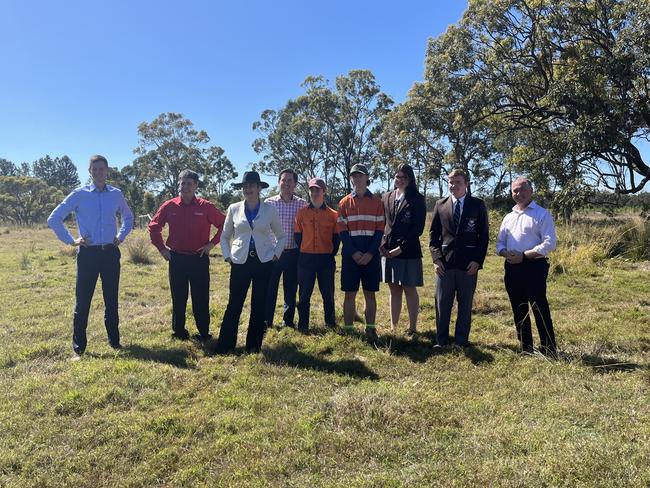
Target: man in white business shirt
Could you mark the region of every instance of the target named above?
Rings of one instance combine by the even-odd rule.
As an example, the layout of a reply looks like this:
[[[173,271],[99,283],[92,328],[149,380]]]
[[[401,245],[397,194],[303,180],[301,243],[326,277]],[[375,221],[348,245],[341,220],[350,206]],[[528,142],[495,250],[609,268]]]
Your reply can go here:
[[[554,358],[557,353],[556,341],[548,301],[546,295],[546,283],[549,267],[547,255],[556,248],[556,235],[553,219],[549,212],[532,200],[533,189],[531,182],[523,177],[518,177],[511,185],[513,199],[516,203],[511,212],[504,217],[497,238],[496,252],[505,259],[505,286],[512,306],[518,338],[524,353],[533,353],[533,343],[529,306],[533,311],[541,343],[540,352]]]

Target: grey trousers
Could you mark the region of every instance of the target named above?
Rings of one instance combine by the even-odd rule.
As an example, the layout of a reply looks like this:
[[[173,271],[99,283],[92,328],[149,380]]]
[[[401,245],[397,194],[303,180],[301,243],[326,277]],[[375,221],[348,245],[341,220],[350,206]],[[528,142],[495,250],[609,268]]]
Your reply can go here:
[[[449,328],[453,303],[456,297],[458,304],[458,310],[455,328],[455,344],[462,346],[467,345],[471,326],[472,301],[477,282],[478,273],[468,276],[466,270],[456,269],[447,269],[443,277],[436,275],[436,292],[435,296],[436,310],[436,332],[437,344],[443,346],[449,344]]]

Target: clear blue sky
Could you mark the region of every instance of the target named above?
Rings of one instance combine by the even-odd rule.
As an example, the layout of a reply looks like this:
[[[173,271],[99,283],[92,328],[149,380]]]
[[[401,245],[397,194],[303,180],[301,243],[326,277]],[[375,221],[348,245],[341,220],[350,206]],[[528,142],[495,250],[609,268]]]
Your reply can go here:
[[[258,158],[250,146],[256,136],[251,127],[265,108],[280,108],[290,99],[302,94],[300,85],[306,76],[322,74],[330,80],[353,69],[371,69],[382,89],[397,101],[402,101],[415,80],[421,80],[427,39],[438,35],[460,18],[467,1],[338,0],[326,2],[290,1],[170,1],[166,0],[62,1],[0,0],[0,156],[16,163],[30,162],[47,154],[55,156],[69,155],[80,168],[81,180],[85,180],[87,158],[96,152],[106,155],[111,165],[120,167],[131,162],[137,142],[137,125],[164,112],[179,112],[210,134],[212,144],[221,146],[240,171]]]

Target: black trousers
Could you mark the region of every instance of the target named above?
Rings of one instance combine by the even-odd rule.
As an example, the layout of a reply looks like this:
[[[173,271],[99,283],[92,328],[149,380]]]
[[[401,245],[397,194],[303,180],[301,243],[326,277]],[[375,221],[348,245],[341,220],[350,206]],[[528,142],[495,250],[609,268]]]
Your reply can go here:
[[[179,335],[185,335],[186,310],[188,297],[188,285],[191,292],[193,314],[198,331],[202,337],[206,337],[209,333],[210,320],[209,309],[209,289],[210,285],[209,264],[209,257],[207,253],[202,256],[197,254],[188,255],[171,251],[169,265],[169,278],[173,309],[172,314],[172,326],[173,332]]]
[[[335,316],[334,289],[335,265],[333,261],[331,265],[316,269],[300,266],[298,270],[299,294],[299,301],[298,308],[299,320],[298,327],[302,330],[307,330],[309,325],[310,315],[310,302],[316,279],[318,280],[318,284],[324,308],[324,317],[326,325],[334,325],[336,321]]]
[[[120,260],[121,254],[118,248],[112,245],[100,246],[80,247],[77,255],[76,298],[73,319],[73,333],[72,344],[75,352],[81,354],[85,351],[87,344],[87,337],[86,333],[90,306],[98,277],[101,277],[103,298],[105,306],[104,323],[107,332],[109,343],[113,346],[120,345],[118,306],[118,297],[120,270]]]
[[[296,294],[298,285],[297,270],[299,248],[285,250],[278,261],[273,263],[269,284],[265,320],[270,328],[273,324],[280,278],[282,276],[283,286],[283,324],[293,327],[296,307]]]
[[[266,327],[265,318],[265,308],[269,281],[273,265],[272,261],[261,263],[258,258],[253,252],[242,265],[231,263],[231,270],[229,288],[229,301],[224,315],[215,352],[222,353],[233,351],[236,345],[238,327],[241,314],[248,290],[252,282],[251,309],[246,340],[246,350],[250,352],[258,352],[261,348]]]
[[[518,338],[524,351],[533,352],[533,342],[529,306],[532,310],[540,338],[542,353],[554,353],[556,349],[556,341],[548,301],[546,295],[546,283],[550,266],[545,258],[536,260],[526,260],[520,264],[512,265],[505,262],[505,285],[512,307]]]

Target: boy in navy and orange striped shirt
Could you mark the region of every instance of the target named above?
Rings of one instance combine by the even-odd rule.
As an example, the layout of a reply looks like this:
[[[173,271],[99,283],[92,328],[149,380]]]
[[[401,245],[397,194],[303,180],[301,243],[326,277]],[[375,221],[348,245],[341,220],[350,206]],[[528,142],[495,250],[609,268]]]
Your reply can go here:
[[[353,326],[356,296],[361,281],[366,304],[365,313],[366,329],[365,333],[368,340],[374,343],[377,339],[375,320],[376,316],[376,305],[375,292],[379,290],[381,273],[380,269],[379,246],[384,232],[384,208],[381,199],[374,195],[368,188],[370,182],[367,168],[361,164],[355,164],[350,170],[350,180],[354,191],[339,201],[337,228],[343,245],[342,254],[341,289],[345,292],[344,307],[344,320],[346,329],[351,330]]]

